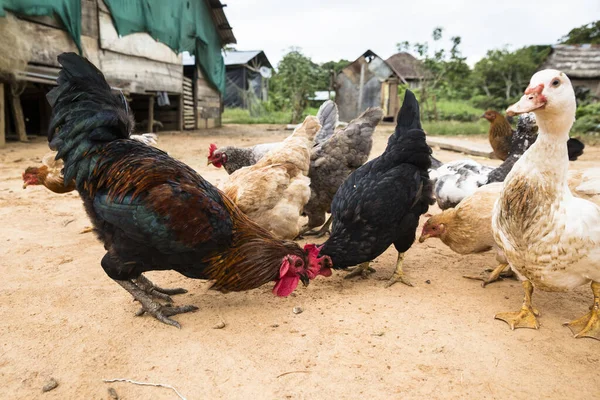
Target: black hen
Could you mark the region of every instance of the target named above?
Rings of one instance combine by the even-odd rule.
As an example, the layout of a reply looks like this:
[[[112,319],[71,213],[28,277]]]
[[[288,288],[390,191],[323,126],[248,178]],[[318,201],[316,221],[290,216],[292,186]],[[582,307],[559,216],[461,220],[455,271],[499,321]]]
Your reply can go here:
[[[155,302],[152,297],[171,302],[170,294],[185,293],[183,289],[165,290],[155,286],[141,274],[146,271],[172,269],[190,278],[213,280],[212,288],[223,292],[248,290],[275,280],[274,294],[285,296],[290,294],[301,280],[305,283],[324,271],[316,260],[317,250],[310,246],[304,251],[295,242],[279,240],[251,221],[221,192],[190,168],[159,150],[128,138],[133,125],[124,97],[113,95],[101,72],[86,60],[73,53],[64,53],[58,59],[63,68],[59,75],[58,84],[47,96],[53,110],[49,133],[50,146],[58,151],[57,158],[64,160],[64,183],[73,179],[97,234],[107,251],[101,263],[106,273],[142,303],[142,310],[167,324],[180,326],[169,316],[195,310],[194,306],[176,307]]]
[[[434,201],[428,171],[431,165],[431,149],[426,143],[425,135],[420,124],[418,103],[413,93],[407,90],[398,118],[396,130],[389,138],[387,146],[383,154],[360,167],[341,185],[334,198],[331,206],[333,223],[331,235],[320,250],[320,255],[330,257],[333,269],[344,269],[350,266],[360,265],[349,277],[374,271],[369,267],[369,262],[378,257],[393,243],[399,254],[395,272],[387,286],[399,281],[411,285],[403,276],[402,265],[403,255],[413,244],[420,216],[425,213]]]

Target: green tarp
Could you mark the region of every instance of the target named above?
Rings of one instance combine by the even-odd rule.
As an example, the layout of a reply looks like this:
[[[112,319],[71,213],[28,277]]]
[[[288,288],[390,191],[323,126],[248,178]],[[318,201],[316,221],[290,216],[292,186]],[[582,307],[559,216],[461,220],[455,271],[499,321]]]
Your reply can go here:
[[[117,32],[122,36],[138,32],[147,32],[154,38],[177,52],[187,51],[195,55],[196,63],[200,66],[205,77],[222,94],[225,90],[225,69],[221,51],[220,38],[211,16],[211,11],[205,0],[104,0],[111,12]],[[81,52],[81,0],[0,0],[0,16],[5,16],[5,10],[30,16],[58,15]]]
[[[206,1],[202,0],[104,0],[110,10],[117,32],[122,36],[137,32],[147,32],[154,38],[177,52],[188,51],[195,56],[196,62],[201,68],[205,78],[223,94],[225,87],[225,69],[221,51],[221,45],[220,38],[212,20],[211,13]]]
[[[5,10],[28,16],[52,16],[55,12],[59,17],[81,52],[81,0],[0,0],[0,17],[6,16]]]

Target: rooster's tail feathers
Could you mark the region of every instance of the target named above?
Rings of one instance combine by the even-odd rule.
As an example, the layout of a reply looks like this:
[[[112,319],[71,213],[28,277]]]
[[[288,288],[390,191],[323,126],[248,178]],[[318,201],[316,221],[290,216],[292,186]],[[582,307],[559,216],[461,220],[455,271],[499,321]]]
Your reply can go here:
[[[58,78],[58,86],[50,91],[46,96],[53,109],[48,135],[51,149],[58,151],[55,158],[64,160],[64,181],[68,182],[77,175],[77,186],[89,170],[90,164],[89,159],[80,166],[79,162],[96,146],[108,142],[129,137],[133,124],[126,101],[123,95],[114,95],[111,90],[102,73],[91,63],[86,59],[74,53],[63,53],[58,58],[59,63],[63,66]]]

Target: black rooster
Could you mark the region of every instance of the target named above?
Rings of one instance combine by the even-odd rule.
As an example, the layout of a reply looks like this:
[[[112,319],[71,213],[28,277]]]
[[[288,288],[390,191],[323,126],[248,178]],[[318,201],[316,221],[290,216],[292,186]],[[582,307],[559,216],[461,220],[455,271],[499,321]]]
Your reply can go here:
[[[425,136],[420,124],[418,103],[413,93],[407,90],[399,115],[395,132],[389,137],[387,146],[383,154],[360,167],[341,185],[334,198],[331,207],[332,211],[333,227],[330,237],[320,249],[320,256],[330,256],[333,269],[343,269],[355,265],[359,266],[348,277],[375,271],[368,266],[370,262],[381,254],[393,243],[399,254],[395,272],[388,283],[388,287],[399,281],[411,285],[403,275],[402,267],[403,255],[414,242],[420,215],[424,214],[434,201],[428,171],[431,165],[431,150],[426,143]]]
[[[142,273],[151,270],[174,270],[190,278],[214,280],[212,288],[223,292],[250,290],[271,281],[277,282],[273,293],[283,296],[290,294],[301,280],[306,284],[320,272],[318,251],[309,245],[303,250],[295,242],[279,240],[247,218],[227,197],[188,166],[170,157],[164,152],[128,138],[134,125],[124,95],[113,95],[101,72],[86,60],[73,53],[64,53],[57,58],[63,68],[59,75],[58,84],[47,96],[53,110],[49,133],[50,148],[58,151],[56,158],[64,161],[64,182],[74,181],[98,237],[107,251],[101,262],[105,272],[142,304],[141,313],[149,313],[162,322],[180,327],[170,316],[195,310],[195,306],[174,307],[154,301],[152,297],[171,302],[169,295],[186,292],[182,289],[165,290],[153,285]]]

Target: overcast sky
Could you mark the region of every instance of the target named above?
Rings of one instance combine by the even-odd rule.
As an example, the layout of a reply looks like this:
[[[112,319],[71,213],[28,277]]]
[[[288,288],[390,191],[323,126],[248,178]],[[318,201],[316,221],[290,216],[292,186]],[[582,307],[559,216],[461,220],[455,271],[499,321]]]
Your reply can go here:
[[[431,31],[438,26],[443,26],[445,39],[455,36],[462,36],[461,51],[471,65],[483,56],[488,49],[499,48],[509,44],[513,48],[534,44],[553,44],[572,28],[600,19],[600,0],[511,0],[493,1],[459,0],[438,1],[430,0],[394,1],[372,0],[302,0],[298,1],[276,0],[221,0],[227,4],[225,11],[238,43],[237,50],[264,50],[274,67],[291,46],[298,46],[317,63],[344,58],[352,61],[369,48],[385,59],[396,52],[396,43],[403,41],[416,42],[431,41]]]

